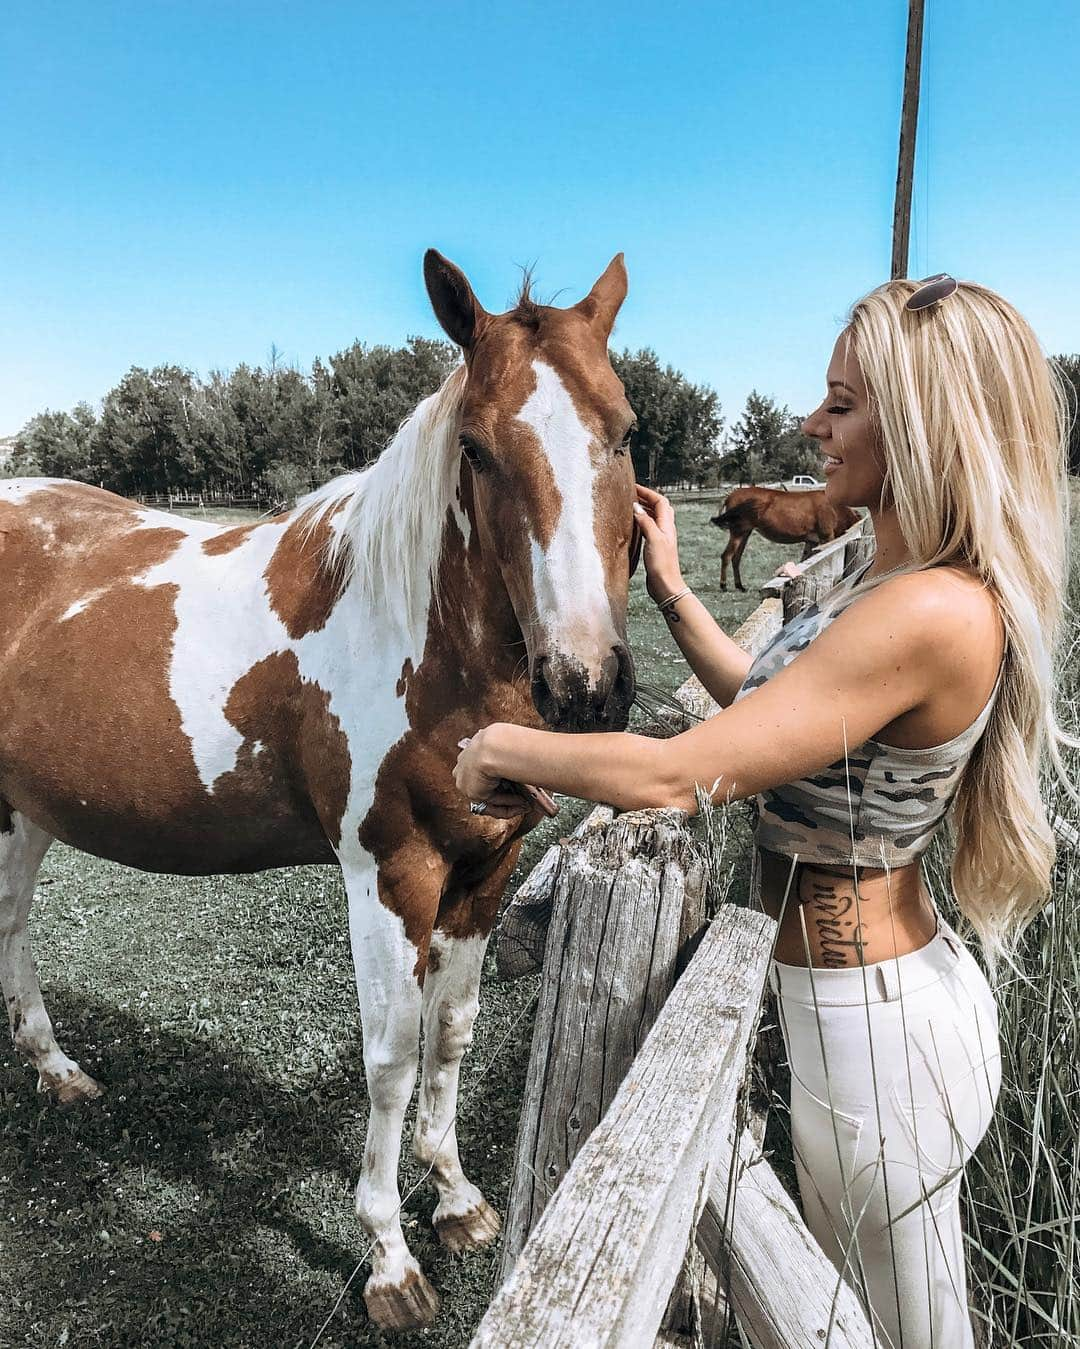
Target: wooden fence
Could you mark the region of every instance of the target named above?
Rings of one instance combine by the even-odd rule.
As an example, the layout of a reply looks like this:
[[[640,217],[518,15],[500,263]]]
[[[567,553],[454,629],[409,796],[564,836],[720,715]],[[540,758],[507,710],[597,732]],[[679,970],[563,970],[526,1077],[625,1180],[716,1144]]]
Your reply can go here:
[[[747,1342],[760,1348],[867,1349],[874,1340],[861,1305],[810,1235],[738,1107],[758,1022],[775,924],[758,911],[726,904],[711,918],[705,911],[707,877],[683,811],[639,811],[618,815],[597,806],[572,834],[543,856],[504,914],[496,939],[497,969],[504,979],[543,969],[504,1240],[501,1285],[472,1342],[475,1349],[667,1345],[711,1342],[727,1302]],[[784,619],[823,593],[869,553],[870,542],[860,525],[804,563],[796,580],[767,584],[762,602],[734,637],[752,655],[774,636]],[[676,696],[696,718],[719,710],[694,678]]]

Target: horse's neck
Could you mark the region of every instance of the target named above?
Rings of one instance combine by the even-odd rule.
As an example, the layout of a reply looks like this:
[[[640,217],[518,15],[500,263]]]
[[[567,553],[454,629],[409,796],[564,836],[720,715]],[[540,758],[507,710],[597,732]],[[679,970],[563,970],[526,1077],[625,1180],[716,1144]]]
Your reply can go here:
[[[485,555],[472,525],[467,543],[456,518],[447,518],[429,621],[429,641],[455,654],[467,676],[484,675],[491,683],[521,682],[527,663],[523,636],[495,557]]]
[[[523,635],[496,557],[484,548],[478,524],[470,471],[463,464],[456,497],[446,513],[428,622],[425,661],[430,658],[432,672],[441,669],[445,679],[452,668],[460,693],[480,711],[486,710],[499,720],[513,719],[528,723],[535,715],[529,691],[528,661]]]

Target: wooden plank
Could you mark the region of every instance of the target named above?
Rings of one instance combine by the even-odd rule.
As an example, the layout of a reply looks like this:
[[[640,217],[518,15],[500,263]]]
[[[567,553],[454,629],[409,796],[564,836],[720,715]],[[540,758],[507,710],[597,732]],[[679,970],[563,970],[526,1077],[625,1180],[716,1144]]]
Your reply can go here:
[[[495,1297],[472,1342],[474,1349],[510,1349],[603,1346],[637,1347],[653,1342],[706,1192],[706,1183],[718,1140],[730,1130],[736,1091],[745,1067],[748,1041],[753,1029],[775,924],[763,915],[725,905],[669,997],[603,1119],[582,1146],[562,1184],[545,1209],[509,1277]]]
[[[709,1266],[722,1284],[726,1278],[731,1303],[743,1334],[755,1349],[819,1349],[826,1344],[832,1349],[870,1349],[874,1343],[867,1317],[854,1293],[810,1234],[796,1207],[748,1131],[741,1132],[734,1170],[731,1134],[723,1136],[717,1148],[705,1208],[697,1228],[697,1242]],[[729,1183],[735,1181],[735,1202],[729,1210]]]
[[[521,1113],[501,1257],[503,1276],[508,1273],[547,1201],[608,1106],[674,984],[690,908],[695,935],[703,919],[704,871],[685,828],[685,811],[626,812],[601,831],[593,831],[566,843],[556,882],[544,962],[545,978],[539,999]]]
[[[814,576],[823,571],[830,576],[836,574],[837,560],[838,553],[842,561],[850,542],[862,537],[864,521],[860,520],[847,531],[830,542],[821,546],[804,562],[797,564],[801,577]],[[761,586],[759,593],[765,598],[782,598],[785,590],[792,582],[791,578],[781,576],[771,578]]]

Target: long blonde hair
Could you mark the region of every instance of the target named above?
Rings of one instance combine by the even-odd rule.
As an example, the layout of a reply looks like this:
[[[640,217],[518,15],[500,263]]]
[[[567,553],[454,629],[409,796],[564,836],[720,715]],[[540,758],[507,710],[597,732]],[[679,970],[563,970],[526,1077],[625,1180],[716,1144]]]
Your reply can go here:
[[[1058,725],[1054,707],[1055,664],[1062,635],[1068,562],[1067,403],[1061,378],[1045,357],[1028,323],[1000,295],[980,285],[962,281],[955,293],[930,308],[912,312],[903,307],[918,283],[897,279],[879,287],[853,305],[846,332],[863,374],[880,431],[886,470],[882,501],[892,498],[913,561],[904,571],[960,562],[980,575],[998,599],[1007,635],[1001,686],[992,718],[965,771],[948,817],[955,845],[951,869],[953,895],[993,964],[1047,900],[1055,856],[1055,837],[1040,794],[1040,770],[1049,759],[1074,799],[1080,800],[1067,775],[1059,747],[1080,745]]]

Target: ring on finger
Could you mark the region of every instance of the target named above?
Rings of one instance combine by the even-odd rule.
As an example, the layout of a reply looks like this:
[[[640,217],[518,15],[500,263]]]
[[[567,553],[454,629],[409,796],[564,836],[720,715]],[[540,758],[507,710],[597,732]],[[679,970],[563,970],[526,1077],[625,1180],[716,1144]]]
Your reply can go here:
[[[470,801],[469,806],[470,813],[478,815],[485,814],[487,810],[487,802]]]

